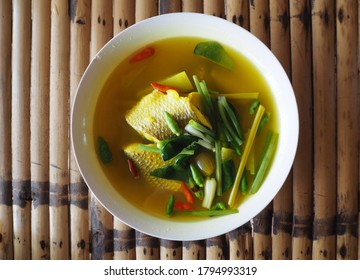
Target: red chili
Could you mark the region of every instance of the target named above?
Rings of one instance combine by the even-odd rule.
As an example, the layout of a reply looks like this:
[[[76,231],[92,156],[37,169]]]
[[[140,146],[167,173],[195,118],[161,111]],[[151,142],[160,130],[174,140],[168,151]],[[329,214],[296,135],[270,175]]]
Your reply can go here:
[[[188,187],[185,182],[182,182],[181,185],[182,191],[184,194],[185,198],[187,202],[192,204],[193,203],[195,202],[195,197],[194,195]]]
[[[175,202],[174,205],[174,207],[175,209],[180,211],[189,210],[193,210],[194,208],[195,207],[191,204],[182,202],[177,201],[179,202]]]
[[[165,92],[168,90],[175,89],[169,86],[166,86],[161,84],[155,83],[151,83],[151,86],[155,89],[161,92],[167,93]]]
[[[135,63],[136,62],[141,61],[150,57],[155,54],[155,49],[151,47],[147,47],[143,49],[130,58],[129,62],[131,63]]]
[[[127,159],[129,169],[131,173],[135,179],[139,179],[140,177],[140,176],[137,169],[135,165],[131,159]]]

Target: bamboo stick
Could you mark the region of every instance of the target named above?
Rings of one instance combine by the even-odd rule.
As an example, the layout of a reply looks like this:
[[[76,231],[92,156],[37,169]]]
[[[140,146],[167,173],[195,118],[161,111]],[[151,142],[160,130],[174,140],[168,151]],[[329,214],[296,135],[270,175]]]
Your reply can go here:
[[[113,3],[113,31],[114,35],[115,35],[121,31],[134,24],[135,22],[135,0],[114,0]]]
[[[252,228],[250,222],[249,222],[244,225],[228,233],[229,245],[229,259],[232,260],[249,260],[253,259],[252,233]]]
[[[312,129],[313,125],[312,114],[312,92],[311,57],[311,26],[310,1],[306,0],[301,1],[290,1],[290,17],[291,39],[292,83],[297,100],[300,121],[299,130],[299,137],[298,148],[293,167],[293,200],[294,206],[292,250],[292,258],[298,260],[312,259],[312,232],[313,210],[313,134]]]
[[[70,177],[70,249],[71,259],[89,259],[89,240],[88,197],[88,188],[83,179],[80,173],[73,153],[72,146],[70,146],[70,159],[69,163]],[[77,87],[84,71],[89,63],[89,59],[90,25],[90,19],[91,13],[90,8],[91,4],[90,0],[70,1],[70,90],[70,109],[72,107]]]
[[[205,240],[198,240],[194,241],[183,241],[183,246],[182,244],[183,249],[182,252],[183,260],[205,260],[206,258]]]
[[[182,243],[178,241],[174,241],[162,239],[160,239],[160,259],[163,260],[181,260],[182,258]]]
[[[314,239],[313,244],[312,259],[334,259],[336,256],[336,240],[335,231],[336,209],[336,96],[335,75],[335,50],[334,1],[318,1],[312,2],[313,59],[314,105],[314,174],[314,204],[315,210],[313,236]]]
[[[182,11],[185,12],[191,12],[202,13],[203,11],[203,0],[182,0]]]
[[[136,0],[135,5],[135,22],[138,22],[147,18],[155,16],[158,14],[158,1],[156,0]]]
[[[159,0],[159,14],[164,14],[168,13],[181,12],[181,0]]]
[[[273,204],[273,222],[272,251],[272,259],[292,259],[292,250],[291,246],[292,242],[292,220],[293,214],[292,191],[292,173],[291,171],[281,189],[274,199]],[[290,44],[290,31],[289,2],[285,0],[278,1],[274,0],[270,0],[270,22],[271,44],[271,49],[282,65],[288,76],[290,76],[291,69]]]
[[[358,247],[357,221],[358,211],[358,171],[359,173],[358,148],[359,135],[358,126],[358,97],[357,62],[354,58],[358,56],[358,42],[357,38],[358,32],[358,2],[355,0],[350,1],[338,0],[336,3],[336,9],[337,19],[336,24],[337,56],[337,145],[337,164],[338,168],[337,193],[337,243],[336,258],[341,260],[346,259],[357,259]]]
[[[33,197],[31,212],[31,237],[32,246],[31,251],[32,255],[32,259],[50,259],[50,249],[49,245],[50,241],[49,210],[49,93],[50,47],[50,30],[51,22],[49,1],[34,1],[32,4],[32,48],[30,102],[30,128],[31,132],[30,143],[31,179],[31,189]]]
[[[91,259],[113,259],[113,217],[100,203],[92,194],[91,196],[91,210],[90,214],[91,218],[91,238],[92,242]],[[104,44],[110,40],[113,34],[112,13],[112,0],[108,0],[106,1],[92,1],[91,10],[91,34],[90,55],[90,59],[94,58],[96,54]]]
[[[135,230],[123,223],[119,220],[116,218],[114,218],[114,259],[125,260],[132,260],[136,259],[135,240]]]
[[[228,254],[227,249],[228,247],[226,242],[225,235],[219,235],[221,236],[217,236],[210,238],[206,239],[206,259],[209,260],[223,260],[228,259]]]
[[[273,209],[272,201],[253,219],[253,251],[254,259],[270,259],[272,255],[271,226],[271,222]],[[265,45],[270,46],[269,5],[269,1],[263,1],[255,0],[250,2],[250,32],[262,41]]]
[[[235,24],[237,24],[246,29],[249,30],[249,1],[247,0],[226,0],[225,5],[225,9],[226,19],[234,23]]]
[[[203,3],[203,10],[204,14],[206,14],[216,16],[221,18],[225,18],[225,12],[224,1],[222,0],[205,0]]]
[[[114,251],[113,259],[122,259],[133,260],[136,258],[135,243],[135,230],[123,223],[118,219],[114,217],[114,239],[113,243]],[[113,35],[116,36],[120,32],[135,23],[135,0],[114,0],[113,5],[113,15],[114,19],[113,24]]]
[[[160,256],[159,239],[146,234],[138,231],[136,231],[136,259],[139,260],[159,260]]]
[[[50,124],[49,122],[50,132],[49,147],[50,151],[49,164],[50,168],[49,172],[50,180],[50,196],[49,200],[50,208],[50,259],[69,259],[69,224],[68,193],[69,182],[68,157],[69,142],[68,133],[68,124],[69,118],[68,114],[69,90],[69,40],[70,36],[69,29],[68,2],[66,1],[56,0],[51,2],[51,32],[50,55]]]
[[[13,201],[14,253],[14,259],[31,259],[31,236],[30,232],[31,224],[31,214],[30,210],[31,204],[30,171],[30,86],[30,58],[31,40],[30,36],[31,32],[31,7],[29,1],[14,0],[13,3],[13,30],[18,31],[13,33],[12,42],[13,46],[12,65],[12,159]]]
[[[0,36],[1,40],[0,49],[0,131],[0,213],[0,234],[1,238],[0,247],[0,259],[14,259],[13,244],[13,229],[12,222],[13,218],[12,205],[12,191],[11,180],[12,176],[11,165],[11,107],[11,53],[12,31],[12,5],[11,1],[0,1]]]

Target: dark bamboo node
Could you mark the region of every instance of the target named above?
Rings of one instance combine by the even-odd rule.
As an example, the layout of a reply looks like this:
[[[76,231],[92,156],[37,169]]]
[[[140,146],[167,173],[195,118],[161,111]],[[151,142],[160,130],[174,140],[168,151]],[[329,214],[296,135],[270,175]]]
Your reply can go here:
[[[82,181],[78,182],[70,183],[70,194],[69,198],[70,200],[70,204],[78,207],[84,210],[88,210],[88,192],[89,194],[88,188],[84,181]]]
[[[18,206],[21,208],[25,208],[27,204],[28,203],[32,200],[31,195],[31,189],[30,180],[13,180],[12,182],[13,190],[13,194],[12,192],[13,198],[13,204]]]
[[[33,204],[34,209],[35,209],[40,206],[45,205],[49,205],[49,182],[43,182],[31,181],[31,189]]]
[[[291,235],[292,233],[292,225],[293,213],[274,213],[273,218],[273,234],[278,234],[281,232],[286,233]]]
[[[313,225],[313,240],[316,240],[320,238],[330,236],[334,236],[336,233],[336,216],[328,218],[315,219]]]
[[[1,176],[0,178],[0,205],[11,206],[12,206],[12,182],[8,180],[4,180]]]
[[[69,193],[69,186],[68,184],[62,185],[55,183],[50,183],[49,192],[49,206],[57,208],[55,207],[67,206],[69,201],[68,195]]]
[[[125,230],[119,230],[115,229],[113,230],[114,240],[114,251],[127,252],[135,248],[136,247],[135,236],[135,230],[131,228],[129,228]]]

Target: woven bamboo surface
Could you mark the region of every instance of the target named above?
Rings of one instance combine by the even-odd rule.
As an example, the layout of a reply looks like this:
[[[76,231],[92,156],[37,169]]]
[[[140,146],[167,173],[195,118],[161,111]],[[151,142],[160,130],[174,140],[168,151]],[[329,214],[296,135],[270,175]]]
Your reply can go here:
[[[359,196],[359,76],[360,0],[162,0],[12,0],[0,0],[0,259],[226,259],[360,259],[359,230],[360,213]],[[192,12],[205,13],[224,18],[247,29],[264,42],[279,59],[290,78],[296,94],[300,117],[300,134],[298,150],[292,170],[281,190],[272,202],[256,217],[238,229],[214,238],[184,242],[161,240],[134,230],[112,217],[91,194],[80,175],[70,148],[69,131],[69,110],[80,78],[90,60],[109,39],[132,24],[156,15],[173,12]]]

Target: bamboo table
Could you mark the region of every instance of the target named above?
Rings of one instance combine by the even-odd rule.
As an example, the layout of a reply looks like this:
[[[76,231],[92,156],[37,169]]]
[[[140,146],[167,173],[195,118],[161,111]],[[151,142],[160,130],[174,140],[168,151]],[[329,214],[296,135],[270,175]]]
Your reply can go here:
[[[352,0],[155,0],[32,0],[0,0],[0,259],[360,259],[359,233],[359,78],[360,60],[359,51],[360,1]],[[266,44],[278,58],[291,79],[297,99],[300,117],[300,136],[298,150],[292,170],[278,195],[261,213],[242,227],[218,237],[188,242],[161,240],[134,230],[125,225],[108,213],[91,194],[79,173],[69,144],[69,111],[80,77],[93,56],[111,37],[134,23],[158,14],[183,11],[205,13],[224,18],[249,30]]]

